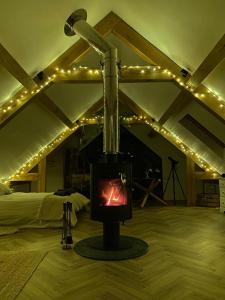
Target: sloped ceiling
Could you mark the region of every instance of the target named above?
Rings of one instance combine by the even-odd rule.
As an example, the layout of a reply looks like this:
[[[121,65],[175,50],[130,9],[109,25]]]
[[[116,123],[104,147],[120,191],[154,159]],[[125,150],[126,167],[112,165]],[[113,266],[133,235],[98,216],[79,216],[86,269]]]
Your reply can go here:
[[[70,119],[73,123],[86,111],[103,96],[103,86],[100,84],[75,84],[77,85],[69,84],[56,84],[48,89],[46,93],[64,112]]]
[[[75,37],[69,38],[64,35],[63,28],[65,21],[72,11],[78,8],[85,8],[88,12],[88,23],[94,25],[110,12],[114,12],[144,37],[157,47],[175,62],[192,73],[196,70],[224,33],[225,23],[224,13],[225,5],[224,1],[199,0],[183,1],[176,0],[168,1],[161,0],[157,1],[149,0],[136,1],[122,0],[107,1],[103,0],[62,1],[58,0],[44,0],[36,1],[23,0],[19,1],[5,1],[1,4],[0,17],[0,42],[26,71],[33,76],[45,68],[62,53],[79,39]],[[24,161],[41,147],[56,136],[65,126],[58,120],[35,104],[31,104],[22,112],[0,130],[0,140],[4,141],[4,145],[0,150],[1,161],[10,161],[11,167],[6,163],[1,165],[0,177],[8,174],[18,167],[18,159]],[[185,114],[189,113],[220,139],[225,141],[225,124],[199,105],[193,102],[177,115],[170,118],[164,126],[175,133],[211,162],[214,168],[223,173],[225,169],[223,159],[216,154],[188,131],[178,122]],[[127,83],[120,84],[120,89],[154,118],[158,120],[181,91],[174,83],[164,82],[151,83]],[[76,85],[59,83],[49,88],[46,93],[67,116],[71,121],[75,120],[103,95],[102,84],[82,84]],[[119,55],[122,65],[146,65],[147,63],[111,33],[107,38],[119,49]],[[215,91],[225,99],[224,77],[225,73],[224,59],[205,80],[204,84]],[[0,105],[22,85],[0,66]],[[99,67],[100,57],[92,50],[78,63],[85,66]],[[20,143],[20,147],[15,146]]]
[[[34,103],[35,104],[31,104],[27,107],[10,122],[6,126],[0,130],[0,138],[1,144],[0,151],[1,165],[1,169],[0,178],[2,174],[2,176],[7,177],[13,174],[20,166],[21,168],[21,163],[25,163],[27,161],[36,153],[40,151],[43,146],[47,144],[57,136],[61,131],[65,129],[65,125],[60,122],[57,118],[51,115]]]
[[[216,91],[218,95],[221,95],[224,99],[225,91],[225,60],[223,59],[219,65],[214,69],[204,81],[203,83],[210,89]]]
[[[159,120],[164,111],[165,111],[179,93],[181,90],[172,83],[153,82],[155,83],[144,83],[122,84],[120,86],[122,91],[126,94],[132,99],[137,102],[140,107],[146,111],[151,113],[151,116],[157,120]]]
[[[63,2],[60,0],[43,0],[37,1],[22,0],[18,1],[5,1],[1,4],[0,19],[0,24],[1,28],[0,37],[1,42],[23,67],[31,74],[42,69],[74,43],[75,39],[69,39],[63,35],[63,26],[67,17],[70,15],[73,10],[80,8],[85,8],[88,12],[88,22],[93,26],[108,13],[113,11],[172,59],[179,65],[185,68],[189,66],[192,71],[194,71],[221,37],[224,33],[225,23],[224,13],[225,9],[225,2],[222,0],[210,1],[212,0],[196,0],[185,1],[173,0],[169,1],[159,0],[144,0],[140,1],[136,0],[115,0],[111,1],[99,0],[68,0]],[[34,61],[33,54],[39,57]]]

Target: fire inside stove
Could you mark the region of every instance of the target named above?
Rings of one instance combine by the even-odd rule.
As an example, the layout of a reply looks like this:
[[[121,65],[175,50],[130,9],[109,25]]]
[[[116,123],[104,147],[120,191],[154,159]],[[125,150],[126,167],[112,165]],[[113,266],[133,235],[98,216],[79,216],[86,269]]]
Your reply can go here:
[[[128,200],[126,185],[126,181],[120,178],[117,178],[113,179],[100,179],[98,182],[98,199],[100,200],[99,205],[100,206],[118,206],[127,205],[127,198]]]

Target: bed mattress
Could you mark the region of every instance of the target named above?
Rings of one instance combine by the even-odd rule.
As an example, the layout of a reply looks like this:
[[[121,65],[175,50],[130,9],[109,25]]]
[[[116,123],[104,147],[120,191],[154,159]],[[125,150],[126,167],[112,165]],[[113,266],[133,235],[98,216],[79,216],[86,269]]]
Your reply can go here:
[[[25,193],[18,192],[7,195],[0,196],[0,224],[8,225],[19,224],[26,224],[33,223],[37,222],[40,209],[42,201],[47,195],[51,195],[53,193]]]

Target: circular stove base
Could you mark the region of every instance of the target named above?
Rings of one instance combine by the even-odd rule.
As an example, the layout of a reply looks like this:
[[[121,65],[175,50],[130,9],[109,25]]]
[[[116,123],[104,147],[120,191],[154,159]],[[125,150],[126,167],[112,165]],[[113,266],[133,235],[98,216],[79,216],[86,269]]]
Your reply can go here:
[[[81,256],[97,260],[122,260],[134,258],[144,255],[148,250],[149,246],[146,242],[140,239],[134,237],[126,236],[120,236],[120,244],[119,249],[111,250],[113,249],[106,250],[103,246],[103,236],[95,236],[79,241],[74,247],[75,252]]]

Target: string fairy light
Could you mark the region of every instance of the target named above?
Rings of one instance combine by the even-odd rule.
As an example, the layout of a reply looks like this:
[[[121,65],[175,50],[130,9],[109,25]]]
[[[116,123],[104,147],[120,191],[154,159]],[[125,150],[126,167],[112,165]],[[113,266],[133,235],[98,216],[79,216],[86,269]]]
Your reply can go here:
[[[21,106],[27,102],[31,98],[35,95],[43,91],[51,83],[62,80],[65,76],[68,78],[80,75],[80,72],[85,72],[94,78],[96,75],[99,79],[99,74],[103,73],[101,69],[94,68],[89,68],[86,66],[79,65],[81,66],[73,66],[67,69],[56,66],[47,79],[41,81],[36,87],[29,90],[25,89],[24,88],[15,95],[8,100],[9,101],[4,102],[0,108],[0,122],[6,119],[15,111]],[[120,68],[127,71],[131,70],[139,71],[141,75],[145,74],[146,76],[152,72],[153,73],[157,71],[162,73],[166,75],[177,83],[183,88],[194,94],[192,95],[202,101],[204,100],[206,104],[209,96],[216,101],[216,105],[214,109],[217,107],[223,113],[225,118],[225,102],[223,98],[214,91],[210,89],[206,89],[206,93],[195,92],[193,86],[186,84],[183,78],[178,76],[168,69],[164,69],[159,65],[131,66],[127,66],[125,65]]]
[[[11,114],[28,101],[35,95],[41,92],[54,82],[62,80],[65,76],[68,78],[80,75],[81,72],[85,72],[93,77],[98,77],[102,73],[102,69],[90,68],[81,65],[79,66],[73,66],[67,69],[56,66],[47,79],[41,81],[39,85],[29,90],[24,88],[8,100],[9,101],[4,102],[0,108],[0,122],[1,122],[8,118]],[[206,93],[195,92],[193,86],[185,84],[184,80],[180,77],[176,75],[168,69],[163,69],[160,65],[134,66],[125,66],[125,65],[120,68],[127,71],[132,70],[140,72],[140,74],[149,74],[157,71],[166,75],[172,79],[182,87],[192,93],[193,96],[201,100],[207,101],[209,96],[213,97],[220,110],[224,110],[224,118],[225,116],[225,102],[223,98],[214,91],[210,89],[206,89]],[[211,167],[197,154],[178,139],[177,140],[176,135],[171,133],[156,122],[148,121],[146,117],[140,116],[133,116],[128,119],[126,117],[122,120],[126,123],[130,124],[134,121],[147,124],[152,127],[155,131],[160,132],[166,139],[173,139],[173,141],[181,151],[192,158],[208,172],[208,170],[214,174],[217,174],[215,169]],[[64,132],[52,142],[46,146],[21,168],[8,178],[2,180],[6,182],[10,181],[15,176],[19,176],[33,165],[33,159],[34,162],[43,156],[43,157],[47,155],[46,153],[50,153],[53,148],[67,137],[68,137],[67,132],[71,132],[71,128],[65,132]],[[96,120],[99,122],[99,118],[94,118],[81,120],[80,123],[83,124],[89,123],[90,124],[95,124]],[[77,124],[74,128],[79,128]],[[72,129],[73,132],[76,129]]]
[[[49,144],[42,146],[38,152],[37,152],[18,169],[11,175],[7,178],[1,178],[1,180],[4,184],[8,184],[10,181],[17,180],[21,176],[28,172],[44,158],[51,152],[55,149],[66,139],[80,127],[84,125],[90,125],[97,124],[95,125],[103,124],[103,116],[97,115],[90,118],[83,118],[77,121],[72,128],[68,128],[63,131],[53,140]],[[122,124],[126,125],[130,125],[139,123],[148,125],[154,130],[162,135],[166,139],[170,142],[176,145],[179,150],[189,157],[203,169],[207,172],[211,172],[212,176],[216,178],[218,174],[215,168],[213,167],[202,158],[199,153],[197,153],[183,142],[181,138],[174,133],[170,132],[165,128],[155,121],[153,121],[144,115],[134,115],[130,116],[120,116],[120,120]]]

